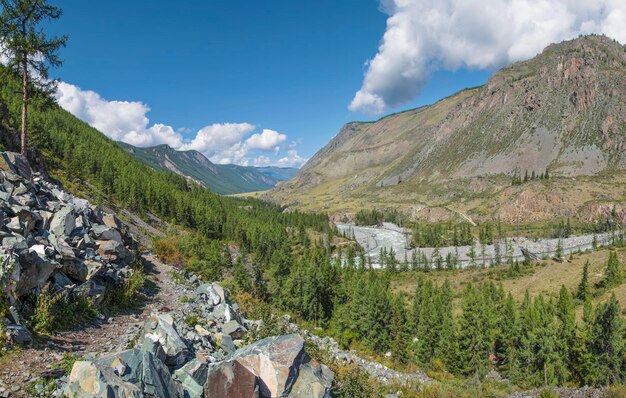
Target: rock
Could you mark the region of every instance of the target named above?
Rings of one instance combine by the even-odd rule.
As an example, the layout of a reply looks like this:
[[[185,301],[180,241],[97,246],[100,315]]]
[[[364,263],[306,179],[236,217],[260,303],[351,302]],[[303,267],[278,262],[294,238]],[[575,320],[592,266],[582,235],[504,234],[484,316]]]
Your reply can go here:
[[[106,292],[106,286],[97,283],[93,280],[90,280],[77,287],[74,291],[75,294],[90,298],[94,303],[98,305],[104,300],[104,296]]]
[[[235,320],[232,320],[223,325],[222,330],[223,333],[229,335],[233,339],[238,339],[242,338],[247,331],[247,329],[241,325]]]
[[[184,363],[189,353],[188,349],[180,337],[175,328],[173,318],[168,314],[160,314],[154,313],[144,322],[143,335],[145,338],[149,338],[154,341],[158,341],[162,346],[166,354],[165,364],[172,366],[179,366]]]
[[[21,345],[30,344],[32,340],[32,335],[30,331],[26,327],[22,325],[7,325],[7,337],[8,341],[12,344],[17,344]]]
[[[120,228],[121,230],[122,225],[120,221],[116,215],[106,213],[108,214],[103,215],[102,217],[102,221],[107,227],[119,230]]]
[[[236,361],[227,361],[214,365],[210,365],[207,380],[204,387],[204,398],[222,397],[245,398],[260,397],[260,380],[258,376],[243,365]]]
[[[290,396],[292,398],[331,398],[331,389],[334,376],[333,372],[327,367],[314,360],[310,360],[310,361],[301,365],[299,370],[297,379],[292,388]]]
[[[203,298],[209,303],[215,306],[223,302],[223,295],[222,293],[222,297],[214,288],[211,284],[202,284],[196,289],[195,293],[197,297]],[[223,293],[223,288],[221,292]]]
[[[61,238],[65,236],[69,236],[76,226],[75,221],[75,216],[74,212],[72,208],[68,206],[62,208],[57,212],[54,215],[50,224],[50,231],[55,234],[56,238]]]
[[[14,292],[18,298],[34,288],[43,285],[51,275],[55,269],[55,265],[51,261],[35,252],[30,252],[26,251],[21,253],[18,258],[18,261],[14,263],[15,268],[12,274],[13,279],[16,283]]]
[[[194,326],[194,328],[198,335],[204,337],[210,336],[212,334],[202,326],[198,324]]]
[[[62,261],[62,271],[67,275],[71,277],[80,282],[84,282],[87,280],[88,270],[87,266],[83,262],[79,261]]]
[[[95,225],[91,228],[94,234],[98,240],[114,241],[120,244],[122,243],[122,236],[117,230],[104,225]]]
[[[241,324],[241,320],[239,316],[236,311],[232,308],[230,304],[226,303],[222,303],[213,308],[212,316],[216,319],[220,320],[224,320],[224,322],[230,322],[231,320],[235,320]]]
[[[280,397],[288,395],[297,378],[300,365],[308,359],[304,350],[304,339],[297,334],[269,337],[237,350],[226,362],[236,362],[240,364],[251,373],[259,377],[260,381],[260,395],[264,397]]]
[[[215,335],[215,340],[217,345],[227,354],[231,354],[237,350],[237,348],[234,343],[232,338],[228,335],[223,333],[219,333]]]
[[[32,176],[32,170],[26,157],[20,154],[13,152],[2,152],[0,155],[0,170],[7,171],[18,175],[28,180],[30,180]]]
[[[80,398],[91,398],[95,397],[110,398],[139,398],[143,396],[142,392],[140,388],[131,383],[125,381],[119,376],[115,372],[114,368],[107,366],[102,366],[90,361],[76,361],[70,374],[68,383],[63,391],[64,396],[68,396]]]
[[[63,288],[74,285],[73,284],[73,283],[63,272],[59,271],[55,271],[52,275],[52,278],[55,284],[61,288]]]
[[[197,359],[193,359],[181,368],[175,371],[174,378],[180,382],[185,392],[185,397],[196,398],[200,398],[203,396],[204,388],[208,375],[208,367],[205,361]]]
[[[101,255],[114,256],[118,259],[124,260],[130,258],[132,255],[130,251],[121,243],[113,240],[107,240],[105,241],[97,241],[98,248],[96,252]]]

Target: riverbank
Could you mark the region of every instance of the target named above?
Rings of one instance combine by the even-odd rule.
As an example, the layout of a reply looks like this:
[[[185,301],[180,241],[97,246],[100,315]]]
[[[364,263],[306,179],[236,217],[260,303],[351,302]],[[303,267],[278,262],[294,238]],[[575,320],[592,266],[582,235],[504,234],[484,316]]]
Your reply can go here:
[[[440,259],[445,266],[446,258],[456,259],[456,267],[463,268],[470,266],[488,266],[509,258],[514,260],[523,261],[527,255],[534,259],[554,257],[558,251],[560,241],[561,253],[564,257],[572,253],[583,252],[598,247],[610,245],[615,237],[611,233],[593,234],[575,236],[559,239],[542,239],[532,240],[522,237],[507,238],[493,244],[481,244],[477,241],[474,246],[449,246],[436,248],[428,247],[409,249],[408,245],[411,240],[409,233],[399,226],[389,223],[384,223],[382,227],[362,226],[337,223],[336,225],[340,232],[352,237],[363,247],[366,255],[370,257],[373,268],[380,268],[379,258],[380,250],[385,249],[388,253],[392,248],[399,263],[405,261],[412,262],[413,258],[418,260],[425,257],[431,263]]]

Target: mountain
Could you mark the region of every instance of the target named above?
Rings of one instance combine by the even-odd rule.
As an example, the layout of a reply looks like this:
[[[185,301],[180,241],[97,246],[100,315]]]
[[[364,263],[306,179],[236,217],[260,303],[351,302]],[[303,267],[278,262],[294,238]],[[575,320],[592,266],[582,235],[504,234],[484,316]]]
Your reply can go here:
[[[276,186],[279,182],[288,180],[296,174],[297,169],[293,168],[265,167],[250,167],[228,164],[229,165],[214,164],[201,153],[194,150],[178,151],[166,145],[161,145],[145,148],[136,147],[125,143],[119,142],[122,147],[134,156],[149,166],[158,170],[170,171],[190,179],[204,186],[217,193],[228,194],[266,190]]]
[[[500,217],[511,221],[522,216],[531,221],[558,216],[586,217],[597,203],[623,199],[624,172],[626,164],[626,48],[605,36],[591,35],[551,45],[533,59],[513,64],[495,73],[484,86],[463,90],[431,105],[388,116],[374,122],[355,122],[346,124],[333,139],[307,162],[293,180],[274,189],[267,197],[286,205],[312,210],[325,210],[338,215],[352,213],[363,207],[397,208],[415,218],[440,219],[459,214],[480,219]],[[512,178],[545,174],[551,175],[550,180],[534,180],[512,187]]]

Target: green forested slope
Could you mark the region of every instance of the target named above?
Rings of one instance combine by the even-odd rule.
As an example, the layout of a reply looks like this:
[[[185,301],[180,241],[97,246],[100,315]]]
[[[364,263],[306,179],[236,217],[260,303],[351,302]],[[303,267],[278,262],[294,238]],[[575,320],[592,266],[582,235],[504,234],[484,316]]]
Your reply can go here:
[[[294,176],[298,169],[292,168],[266,167],[260,168],[248,166],[242,166],[231,164],[215,164],[211,162],[202,154],[194,150],[184,151],[178,151],[166,145],[160,145],[152,147],[142,148],[123,143],[118,143],[135,157],[149,166],[162,171],[171,171],[190,178],[214,192],[222,194],[231,194],[266,190],[275,186],[278,182],[287,180]]]
[[[29,142],[43,154],[43,161],[52,175],[64,181],[74,182],[77,178],[95,187],[92,191],[101,193],[118,204],[139,213],[147,211],[181,226],[197,231],[205,238],[211,238],[226,242],[235,242],[260,258],[266,257],[268,248],[286,245],[289,241],[285,226],[302,227],[313,227],[319,230],[328,230],[328,221],[326,215],[305,215],[297,213],[282,213],[278,207],[260,201],[229,198],[222,197],[187,182],[183,177],[171,173],[159,172],[149,168],[122,149],[119,145],[43,96],[35,95],[30,104],[30,121]],[[15,129],[20,119],[20,87],[17,79],[3,69],[1,75],[0,100],[8,109],[8,115],[4,116],[5,134],[11,134],[5,126]]]

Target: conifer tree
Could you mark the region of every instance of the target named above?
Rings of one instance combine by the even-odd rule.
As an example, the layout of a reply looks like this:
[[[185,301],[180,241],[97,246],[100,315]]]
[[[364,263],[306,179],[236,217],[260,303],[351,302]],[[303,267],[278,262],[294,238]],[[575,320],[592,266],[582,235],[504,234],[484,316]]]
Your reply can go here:
[[[619,383],[623,381],[625,376],[624,321],[621,316],[621,309],[614,292],[608,302],[600,304],[596,310],[593,324],[591,332],[591,351],[595,358],[595,385],[608,385],[614,383]]]
[[[570,293],[566,287],[562,285],[559,295],[559,299],[556,307],[557,329],[559,364],[561,365],[556,368],[556,374],[559,385],[563,385],[570,377],[569,370],[573,368],[575,363],[574,357],[571,348],[575,346],[576,342],[576,323],[574,303]]]
[[[488,364],[488,357],[490,348],[484,304],[480,292],[469,283],[463,294],[462,303],[462,312],[459,322],[459,336],[460,360],[463,373],[478,380],[487,372]]]
[[[407,363],[407,350],[409,338],[406,309],[404,303],[404,295],[400,294],[398,295],[394,295],[391,300],[391,307],[392,311],[390,328],[391,330],[391,357],[396,361],[402,363]]]
[[[608,287],[616,286],[621,283],[623,279],[623,275],[620,268],[619,262],[616,251],[612,250],[609,255],[609,259],[608,260],[603,282],[602,281],[603,286]]]
[[[31,86],[50,92],[54,89],[55,81],[48,81],[48,71],[50,66],[59,67],[62,63],[58,54],[59,48],[66,46],[67,36],[53,37],[47,37],[42,28],[42,24],[58,19],[62,14],[62,10],[49,4],[46,0],[1,0],[2,12],[0,16],[0,41],[3,45],[0,49],[1,54],[8,58],[8,67],[17,73],[22,79],[22,113],[21,136],[21,152],[23,156],[26,152],[26,137],[28,125],[28,104]]]
[[[576,296],[577,299],[583,302],[585,302],[590,295],[590,290],[588,278],[589,260],[587,260],[583,268],[583,272],[577,289]]]

